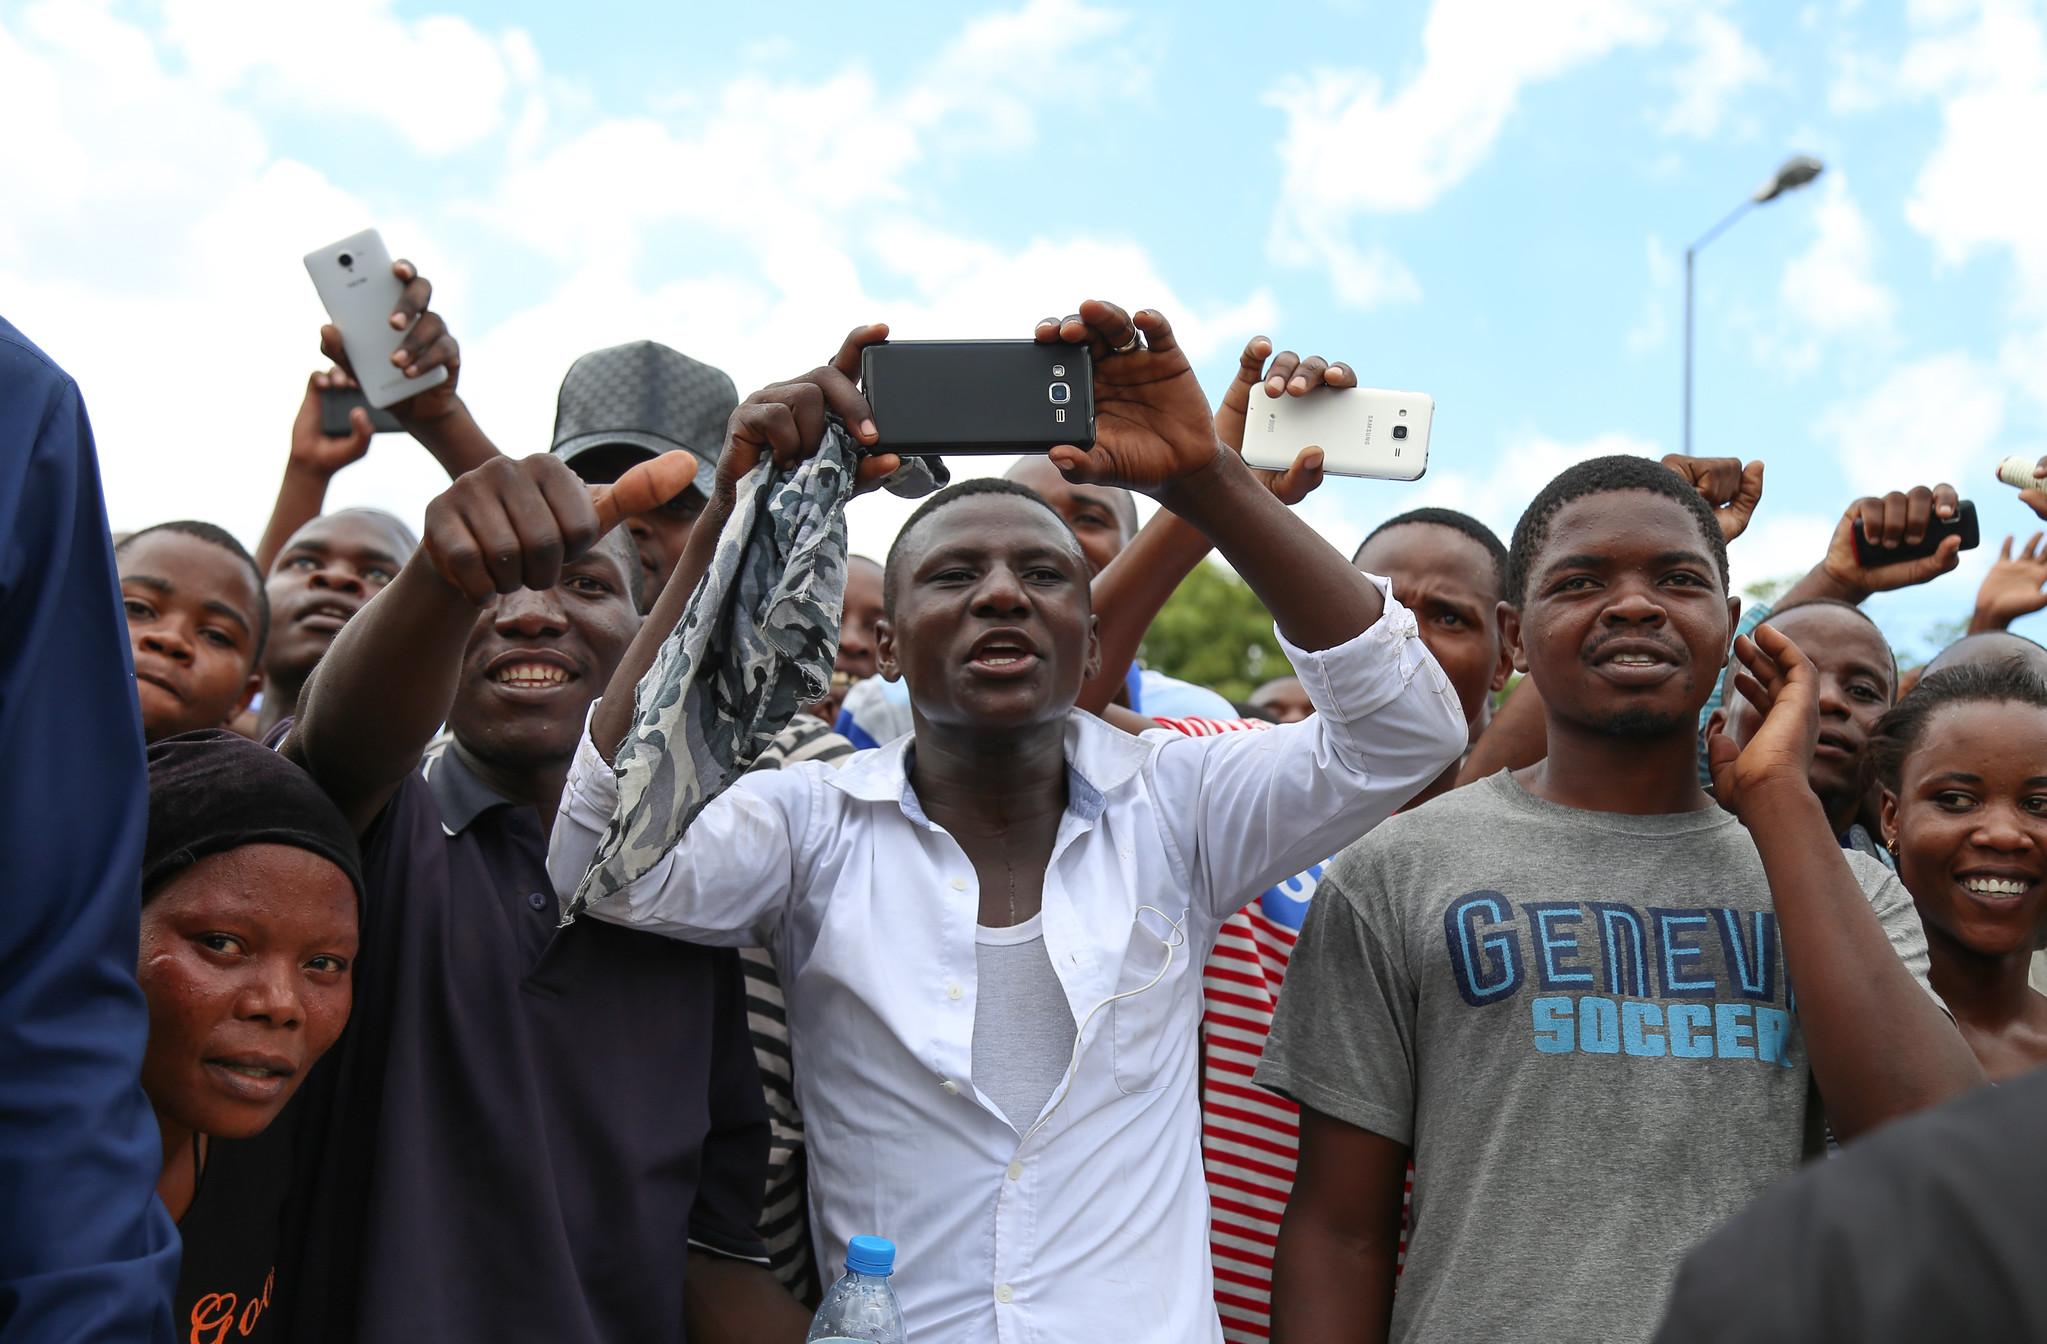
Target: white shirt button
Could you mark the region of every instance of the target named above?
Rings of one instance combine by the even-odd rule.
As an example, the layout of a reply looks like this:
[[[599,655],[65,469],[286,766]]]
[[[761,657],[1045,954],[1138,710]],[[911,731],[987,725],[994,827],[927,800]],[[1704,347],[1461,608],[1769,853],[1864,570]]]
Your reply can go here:
[[[941,1082],[941,1088],[948,1095],[957,1095],[960,1089],[958,1084],[954,1081],[948,1079]]]
[[[1011,1181],[1018,1181],[1024,1169],[1020,1161],[1012,1161],[1006,1169],[1006,1176]]]
[[[956,891],[964,891],[966,887],[965,879],[955,877],[950,880],[949,886]]]
[[[955,983],[948,985],[946,993],[949,1000],[959,1000],[963,994],[963,990],[961,986]]]
[[[997,1303],[1008,1305],[1013,1301],[1014,1295],[1013,1288],[1007,1284],[1002,1284],[997,1286],[995,1293]]]

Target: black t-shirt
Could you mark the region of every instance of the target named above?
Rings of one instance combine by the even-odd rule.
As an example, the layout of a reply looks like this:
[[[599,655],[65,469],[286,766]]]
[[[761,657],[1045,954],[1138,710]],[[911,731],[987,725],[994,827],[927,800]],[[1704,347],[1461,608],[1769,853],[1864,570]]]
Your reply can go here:
[[[210,1139],[194,1197],[179,1225],[183,1256],[173,1308],[179,1344],[234,1344],[238,1341],[268,1341],[282,1337],[271,1310],[277,1294],[276,1267],[286,1200],[291,1181],[294,1131],[298,1108],[295,1099],[263,1133],[245,1140]]]
[[[312,1170],[300,1177],[312,1194],[293,1230],[287,1304],[293,1341],[546,1340],[553,1344],[682,1344],[685,1260],[690,1246],[767,1263],[756,1229],[766,1166],[768,1122],[748,1032],[743,978],[735,952],[690,945],[587,919],[559,932],[539,813],[495,796],[449,749],[405,783],[364,838],[365,905],[350,1027],[313,1078],[321,1132],[302,1140]]]
[[[1928,1341],[2047,1341],[2047,1067],[1999,1087],[1981,1089],[1940,1108],[1890,1124],[1762,1196],[1694,1251],[1683,1264],[1656,1344],[1916,1344]]]

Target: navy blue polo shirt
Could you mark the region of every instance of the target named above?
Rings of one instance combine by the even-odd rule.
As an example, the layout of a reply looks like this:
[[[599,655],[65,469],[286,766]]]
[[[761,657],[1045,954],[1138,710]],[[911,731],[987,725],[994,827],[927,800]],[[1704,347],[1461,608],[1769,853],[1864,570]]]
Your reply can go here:
[[[426,760],[362,838],[366,897],[351,1026],[307,1086],[321,1088],[292,1235],[299,1252],[286,1308],[292,1340],[531,1339],[560,1344],[683,1341],[685,1259],[690,1246],[766,1263],[757,1230],[769,1135],[736,955],[584,919],[559,933],[539,813],[494,794],[451,748]]]

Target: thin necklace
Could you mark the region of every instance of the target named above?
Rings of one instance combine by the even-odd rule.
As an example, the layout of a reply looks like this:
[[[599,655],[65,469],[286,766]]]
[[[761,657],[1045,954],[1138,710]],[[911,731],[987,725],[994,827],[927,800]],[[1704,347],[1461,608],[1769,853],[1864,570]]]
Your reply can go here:
[[[1008,851],[1009,846],[1005,845],[1005,859],[1008,881],[1008,903],[1011,928],[1015,927],[1019,922],[1016,900],[1016,875],[1013,857]]]

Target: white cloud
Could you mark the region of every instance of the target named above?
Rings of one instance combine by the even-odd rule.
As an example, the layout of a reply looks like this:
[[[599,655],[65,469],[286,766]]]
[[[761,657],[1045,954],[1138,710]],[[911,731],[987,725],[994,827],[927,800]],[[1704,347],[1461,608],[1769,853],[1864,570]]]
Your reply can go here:
[[[2023,288],[2019,298],[2037,312],[2047,313],[2047,175],[2039,171],[2039,129],[2047,124],[2047,14],[2028,0],[1945,0],[1914,5],[1913,19],[1930,29],[1914,40],[1901,63],[1900,77],[1908,89],[1940,100],[1941,137],[1919,173],[1905,210],[1908,222],[1931,241],[1942,260],[1956,264],[1986,251],[2007,251],[2016,265]],[[1966,27],[1944,27],[1966,17]]]
[[[1353,238],[1354,223],[1361,214],[1416,212],[1432,205],[1485,161],[1527,86],[1545,82],[1621,47],[1655,40],[1663,27],[1644,0],[1563,0],[1536,6],[1509,0],[1436,0],[1422,32],[1423,64],[1405,86],[1390,92],[1376,73],[1331,70],[1283,80],[1265,98],[1286,115],[1279,148],[1283,176],[1268,249],[1274,261],[1289,267],[1328,266],[1339,298],[1356,307],[1415,300],[1421,290],[1411,272],[1385,248]]]
[[[1659,122],[1665,133],[1704,139],[1718,135],[1742,96],[1770,80],[1771,72],[1768,63],[1730,18],[1709,9],[1700,9],[1690,23],[1686,38],[1692,49],[1691,58],[1674,72],[1672,82],[1677,96],[1674,104]]]
[[[1416,300],[1421,286],[1410,270],[1382,244],[1356,236],[1360,219],[1370,215],[1416,213],[1432,206],[1486,161],[1526,92],[1620,50],[1658,45],[1673,35],[1673,16],[1687,11],[1664,0],[1554,0],[1540,5],[1511,0],[1435,0],[1422,31],[1422,64],[1398,89],[1370,70],[1324,70],[1280,80],[1264,98],[1285,115],[1278,150],[1283,174],[1267,249],[1280,266],[1327,268],[1338,299],[1357,308]],[[1682,30],[1692,57],[1669,77],[1678,101],[1660,120],[1671,133],[1706,137],[1719,131],[1733,100],[1768,77],[1768,65],[1735,25],[1716,11],[1694,13]]]
[[[253,542],[283,466],[287,430],[318,352],[319,302],[303,278],[302,254],[372,217],[362,200],[306,164],[273,155],[259,121],[215,91],[172,72],[150,34],[91,2],[29,7],[13,29],[0,28],[0,120],[36,132],[0,137],[0,180],[9,183],[8,207],[0,215],[0,286],[10,319],[71,372],[84,391],[98,441],[109,511],[115,526],[132,527],[175,517],[213,518]],[[342,477],[346,489],[416,516],[440,474],[423,453],[379,444],[368,460]],[[385,214],[387,237],[439,251],[427,226],[401,213]],[[461,285],[459,266],[445,276]]]
[[[1821,439],[1831,441],[1851,492],[1879,493],[1942,481],[1962,483],[1978,480],[1995,467],[1997,442],[2005,426],[2006,390],[1998,371],[1970,354],[1948,351],[1893,367],[1864,397],[1835,405],[1821,414],[1814,428]]]
[[[1748,529],[1730,548],[1731,583],[1736,594],[1754,583],[1802,576],[1824,557],[1838,516],[1792,511],[1786,501],[1773,495],[1766,475],[1765,496]]]
[[[1895,296],[1874,277],[1874,248],[1871,226],[1850,191],[1847,176],[1837,171],[1823,179],[1812,214],[1814,239],[1809,246],[1786,263],[1779,288],[1785,311],[1791,318],[1818,333],[1828,336],[1880,336],[1890,332],[1896,308]]]
[[[908,202],[912,175],[947,153],[993,154],[1030,145],[1045,88],[1105,90],[1103,97],[1134,98],[1147,86],[1141,42],[1127,34],[1128,17],[1068,0],[1032,0],[1021,9],[974,20],[901,90],[885,89],[858,65],[811,84],[748,71],[665,115],[605,119],[533,157],[516,161],[494,194],[468,208],[472,217],[565,261],[605,256],[623,265],[658,226],[682,224],[708,228],[742,246],[764,266],[781,267],[793,259],[844,254],[849,234],[865,212]],[[1086,112],[1097,98],[1084,94],[1061,102],[1062,110]]]
[[[539,75],[531,40],[520,30],[488,35],[461,18],[436,14],[405,22],[390,13],[390,0],[328,0],[318,5],[279,3],[274,0],[166,0],[162,35],[200,85],[221,93],[247,93],[260,103],[329,117],[339,114],[381,123],[424,154],[441,155],[472,145],[500,128],[515,80]]]
[[[1367,72],[1325,73],[1281,82],[1267,97],[1289,115],[1282,143],[1289,203],[1393,212],[1425,209],[1475,169],[1489,153],[1526,87],[1553,79],[1620,47],[1654,41],[1664,29],[1652,6],[1636,0],[1565,0],[1534,7],[1506,0],[1436,0],[1422,33],[1423,63],[1412,80],[1391,94],[1377,75]],[[1329,156],[1337,145],[1343,148],[1340,172]]]

